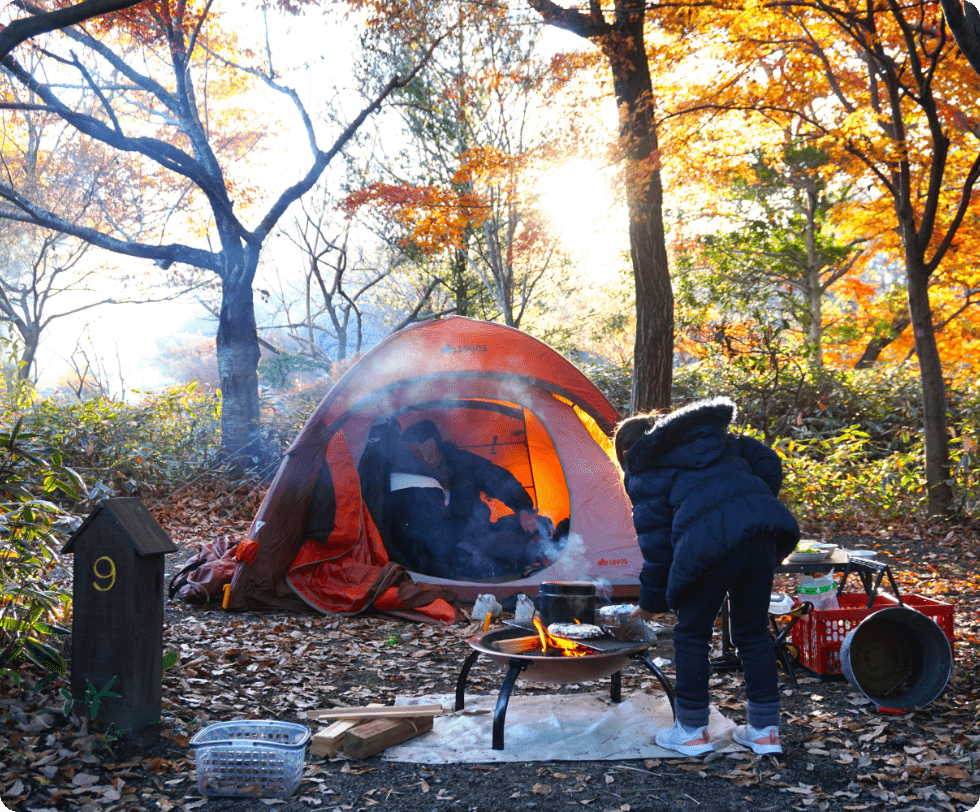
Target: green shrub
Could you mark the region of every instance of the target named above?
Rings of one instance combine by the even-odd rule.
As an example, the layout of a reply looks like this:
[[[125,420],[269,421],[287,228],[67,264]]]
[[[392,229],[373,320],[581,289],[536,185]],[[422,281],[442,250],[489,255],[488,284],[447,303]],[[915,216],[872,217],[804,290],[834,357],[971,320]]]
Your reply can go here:
[[[581,359],[576,362],[582,371],[603,393],[623,418],[629,415],[632,396],[632,380],[633,376],[631,368],[598,359],[592,359],[586,364]]]
[[[923,417],[920,379],[913,368],[875,368],[867,370],[816,370],[792,359],[773,357],[761,360],[757,357],[730,363],[719,360],[686,365],[674,370],[672,401],[674,409],[697,399],[727,395],[739,405],[738,426],[773,446],[783,459],[785,476],[783,497],[801,519],[885,521],[925,516]],[[980,509],[980,383],[969,386],[950,386],[947,392],[954,509],[963,516],[975,515]],[[629,414],[631,369],[595,362],[582,369],[624,416]]]
[[[784,484],[782,498],[800,520],[894,520],[924,509],[924,479],[921,445],[910,452],[894,452],[885,458],[871,453],[869,434],[856,427],[849,427],[830,438],[813,438],[800,441],[782,438],[772,444],[784,461]]]
[[[23,656],[45,669],[51,678],[64,670],[64,659],[47,640],[51,634],[68,631],[56,625],[57,621],[66,616],[70,605],[71,592],[50,584],[50,575],[56,559],[58,529],[67,530],[67,516],[54,502],[40,498],[45,494],[59,493],[77,499],[85,487],[76,473],[62,464],[61,457],[53,452],[36,436],[23,431],[22,421],[17,421],[11,429],[0,431],[0,619],[0,672],[11,673],[11,664]]]
[[[815,372],[799,367],[794,378],[785,366],[778,377],[771,370],[693,365],[675,373],[674,404],[725,393],[738,403],[740,427],[754,430],[783,457],[785,474],[783,497],[801,519],[889,520],[924,515],[926,505],[920,380],[911,369],[882,369]],[[980,385],[965,388],[951,387],[947,393],[951,440],[950,450],[956,510],[965,515],[974,514],[980,504],[980,452]]]
[[[214,465],[219,455],[220,401],[215,394],[201,390],[194,383],[154,393],[143,393],[143,399],[135,404],[98,398],[71,402],[53,399],[40,401],[25,414],[25,423],[52,447],[60,449],[68,464],[92,482],[104,483],[110,492],[133,492],[141,488],[166,488]]]

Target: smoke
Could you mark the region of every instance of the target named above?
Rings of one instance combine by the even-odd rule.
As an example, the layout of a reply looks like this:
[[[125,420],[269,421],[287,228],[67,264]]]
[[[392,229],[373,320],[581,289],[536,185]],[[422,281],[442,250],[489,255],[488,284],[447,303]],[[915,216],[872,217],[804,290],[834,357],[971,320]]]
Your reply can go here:
[[[538,517],[538,533],[529,542],[525,540],[515,521],[509,523],[506,516],[501,522],[513,526],[510,531],[504,530],[497,534],[491,533],[484,541],[460,540],[453,548],[453,576],[465,580],[485,580],[509,576],[513,578],[525,577],[550,565],[561,557],[563,561],[567,555],[567,535],[556,540],[552,538],[553,524],[548,517]],[[579,536],[575,546],[578,562],[572,565],[579,570],[585,561],[584,544]]]
[[[563,537],[557,541],[546,539],[542,542],[542,551],[546,559],[554,562],[549,572],[549,580],[563,580],[576,581],[589,580],[595,584],[597,598],[603,603],[610,603],[612,598],[612,583],[606,578],[586,578],[585,574],[588,570],[589,564],[585,542],[579,533],[570,533],[567,537]]]
[[[593,579],[596,589],[596,597],[605,603],[611,603],[612,595],[612,584],[608,579],[602,578]]]
[[[549,574],[549,580],[580,580],[588,565],[585,542],[580,534],[573,532],[556,542],[552,539],[545,539],[541,540],[542,552],[546,560],[553,561],[552,568]]]

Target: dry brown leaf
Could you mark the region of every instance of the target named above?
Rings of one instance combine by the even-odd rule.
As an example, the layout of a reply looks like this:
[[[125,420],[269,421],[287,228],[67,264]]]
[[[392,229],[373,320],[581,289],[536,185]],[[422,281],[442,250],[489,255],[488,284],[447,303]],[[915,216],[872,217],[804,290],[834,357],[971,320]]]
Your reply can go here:
[[[976,804],[978,802],[973,799],[978,799],[978,793],[962,793],[949,790],[947,792],[951,798],[966,803]]]
[[[942,765],[933,768],[932,772],[941,776],[958,780],[964,780],[970,778],[971,774],[964,769],[951,765]]]
[[[548,795],[552,793],[552,787],[549,785],[541,783],[536,783],[532,785],[532,793],[542,795]]]

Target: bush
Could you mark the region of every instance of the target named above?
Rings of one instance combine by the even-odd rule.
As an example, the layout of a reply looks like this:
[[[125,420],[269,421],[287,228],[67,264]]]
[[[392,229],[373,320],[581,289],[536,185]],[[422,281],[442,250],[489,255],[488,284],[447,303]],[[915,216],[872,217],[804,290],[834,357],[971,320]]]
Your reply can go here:
[[[25,422],[36,435],[43,436],[49,446],[60,449],[68,464],[92,482],[101,482],[110,493],[120,491],[132,493],[142,488],[168,487],[214,465],[219,457],[220,400],[194,383],[154,393],[144,393],[144,399],[134,404],[100,398],[72,402],[50,399],[39,402],[24,415]]]
[[[785,366],[778,377],[769,370],[748,372],[736,366],[722,367],[701,364],[678,370],[675,376],[675,404],[726,393],[739,404],[739,425],[756,431],[783,456],[785,473],[783,497],[801,519],[858,519],[882,521],[924,515],[926,506],[921,391],[918,376],[908,369],[883,369],[814,372],[799,367],[794,377]],[[950,449],[956,508],[962,515],[972,515],[980,504],[980,470],[977,440],[980,435],[980,385],[963,388],[951,387],[947,393],[951,438]]]
[[[603,393],[606,397],[624,418],[630,414],[630,407],[632,396],[632,380],[633,376],[631,368],[605,361],[592,359],[587,363],[578,360],[579,367],[582,371]]]
[[[782,497],[802,520],[849,520],[892,521],[903,518],[924,518],[926,506],[921,382],[914,370],[906,368],[875,368],[867,370],[815,370],[790,358],[771,356],[763,363],[752,357],[731,362],[716,358],[680,367],[674,370],[672,402],[675,408],[695,400],[722,395],[730,396],[738,405],[737,426],[770,444],[783,459],[785,479]],[[947,394],[951,438],[950,451],[956,512],[965,516],[976,515],[980,505],[980,383],[949,387]],[[584,370],[623,415],[629,414],[631,370],[595,362]]]
[[[53,502],[39,497],[44,494],[61,494],[77,499],[85,489],[79,476],[73,471],[63,466],[60,456],[51,452],[38,437],[23,431],[22,421],[18,421],[11,429],[0,431],[0,490],[4,494],[0,506],[0,672],[12,673],[9,666],[22,656],[47,670],[50,678],[65,670],[64,660],[46,640],[51,634],[68,632],[55,623],[67,615],[71,600],[71,592],[49,584],[58,546],[56,532],[60,524],[66,530],[68,516]]]

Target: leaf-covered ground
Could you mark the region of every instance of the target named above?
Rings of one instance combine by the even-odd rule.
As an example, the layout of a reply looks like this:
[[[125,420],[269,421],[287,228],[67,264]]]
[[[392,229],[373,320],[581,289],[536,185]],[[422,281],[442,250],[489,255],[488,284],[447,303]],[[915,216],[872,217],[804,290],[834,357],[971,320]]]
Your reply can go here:
[[[978,691],[980,687],[980,584],[976,567],[980,544],[976,525],[933,525],[918,527],[831,526],[807,528],[807,536],[878,549],[890,555],[902,588],[955,604],[956,670],[945,695],[924,709],[896,715],[881,714],[848,684],[801,675],[797,691],[783,678],[783,756],[758,758],[745,751],[696,759],[428,766],[384,762],[379,755],[364,761],[307,757],[303,783],[291,800],[205,800],[198,795],[190,737],[210,723],[244,717],[302,721],[306,710],[335,705],[391,704],[397,696],[452,692],[474,627],[417,625],[377,617],[350,619],[332,616],[224,613],[218,609],[167,603],[164,646],[180,652],[180,661],[163,676],[163,736],[153,745],[139,749],[93,723],[62,716],[61,682],[34,695],[30,691],[35,674],[25,670],[20,687],[4,682],[0,702],[0,799],[12,810],[262,810],[412,810],[433,808],[548,812],[578,807],[591,810],[730,809],[781,810],[969,810],[980,799]],[[258,495],[197,492],[194,497],[158,504],[146,501],[183,551],[167,560],[171,572],[203,541],[244,531]],[[723,713],[744,722],[741,675],[723,672],[713,677],[713,698]],[[498,692],[501,672],[477,666],[471,674],[466,695]],[[645,672],[629,666],[623,673],[623,693],[660,690]],[[607,692],[606,682],[563,687],[518,683],[518,692]],[[671,660],[670,633],[662,635],[655,654]]]

